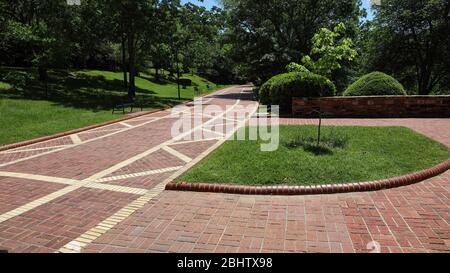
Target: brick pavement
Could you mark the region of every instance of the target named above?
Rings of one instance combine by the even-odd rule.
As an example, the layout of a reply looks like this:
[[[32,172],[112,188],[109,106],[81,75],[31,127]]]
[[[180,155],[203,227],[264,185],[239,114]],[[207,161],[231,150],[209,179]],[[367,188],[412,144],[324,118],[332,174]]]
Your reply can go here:
[[[212,125],[233,124],[230,134],[246,121],[220,120],[227,110],[224,106],[256,106],[250,95],[240,87],[217,92],[204,99],[204,105],[218,105],[222,110],[219,114],[199,118],[193,115],[187,118],[199,121],[200,126],[185,135],[193,135],[195,130],[203,132],[207,140],[193,141],[172,138],[170,129],[178,119],[168,110],[65,137],[7,151],[0,152],[0,248],[15,252],[226,252],[368,252],[367,244],[374,240],[380,243],[382,252],[450,252],[450,172],[421,183],[405,187],[376,192],[312,196],[283,197],[273,196],[246,196],[221,194],[163,191],[165,184],[220,144],[220,134],[210,132]],[[323,123],[332,125],[405,126],[435,139],[450,147],[450,119],[331,119]],[[280,119],[282,124],[313,124],[316,120]]]

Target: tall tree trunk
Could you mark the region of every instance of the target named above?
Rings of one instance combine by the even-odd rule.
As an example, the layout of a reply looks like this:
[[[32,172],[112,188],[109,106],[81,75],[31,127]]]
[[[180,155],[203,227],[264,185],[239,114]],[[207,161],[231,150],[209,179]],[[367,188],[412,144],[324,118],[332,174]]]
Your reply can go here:
[[[419,71],[420,74],[418,78],[418,91],[419,95],[429,95],[431,92],[431,72],[429,69],[421,68]]]
[[[48,72],[47,67],[43,66],[44,65],[39,65],[38,68],[39,79],[43,84],[44,82],[45,93],[45,97],[48,98]]]
[[[155,67],[155,76],[156,80],[159,80],[159,68]]]
[[[126,56],[126,38],[124,34],[122,37],[122,49],[121,47],[122,55],[122,61],[123,79],[123,84],[125,89],[129,88],[128,87],[127,67]]]
[[[131,30],[129,31],[128,40],[128,50],[129,56],[128,60],[129,72],[129,80],[128,95],[131,97],[135,97],[136,93],[135,83],[136,69],[136,54],[135,41],[135,36],[134,32]]]

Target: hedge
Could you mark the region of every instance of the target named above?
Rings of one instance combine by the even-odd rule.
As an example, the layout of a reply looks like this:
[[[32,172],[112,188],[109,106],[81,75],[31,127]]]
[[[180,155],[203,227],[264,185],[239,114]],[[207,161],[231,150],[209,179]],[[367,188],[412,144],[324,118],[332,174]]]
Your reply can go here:
[[[344,96],[369,96],[398,95],[407,95],[404,88],[401,83],[394,78],[384,73],[380,72],[372,72],[361,77],[349,86],[345,92],[344,91]]]
[[[335,85],[330,80],[325,77],[312,73],[291,72],[291,73],[280,74],[275,76],[265,83],[259,90],[259,94],[260,102],[265,105],[280,105],[280,113],[291,113],[292,109],[292,97],[310,97],[333,96],[335,95],[336,91]]]

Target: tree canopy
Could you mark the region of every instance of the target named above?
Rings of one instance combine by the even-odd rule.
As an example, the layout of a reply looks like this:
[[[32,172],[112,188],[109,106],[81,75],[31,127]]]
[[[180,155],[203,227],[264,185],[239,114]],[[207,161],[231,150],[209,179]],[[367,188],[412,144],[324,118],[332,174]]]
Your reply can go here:
[[[131,96],[135,94],[134,79],[142,71],[152,68],[158,79],[167,71],[172,75],[178,72],[194,72],[218,83],[245,82],[251,81],[260,85],[275,75],[289,71],[310,71],[327,77],[333,81],[339,93],[343,92],[352,81],[365,74],[375,71],[384,72],[398,79],[411,94],[446,93],[450,82],[450,29],[449,25],[450,3],[444,0],[382,0],[374,6],[375,16],[372,21],[362,20],[365,13],[360,0],[265,0],[221,0],[222,6],[209,9],[189,3],[183,5],[180,0],[81,0],[79,5],[68,5],[66,0],[0,0],[0,65],[36,67],[44,81],[48,68],[90,68],[123,71],[124,86]]]
[[[322,28],[331,28],[342,22],[347,26],[346,33],[349,37],[355,37],[361,12],[360,1],[350,0],[337,1],[329,0],[316,1],[312,0],[300,0],[296,1],[280,0],[257,1],[253,0],[228,0],[223,3],[229,17],[229,38],[233,43],[233,59],[242,67],[238,73],[246,75],[248,78],[266,80],[275,74],[283,72],[287,64],[291,62],[300,62],[302,58],[310,52],[312,47],[311,40],[316,33]]]
[[[425,95],[432,93],[437,87],[448,88],[450,69],[450,27],[449,23],[450,11],[450,2],[445,0],[422,0],[418,1],[400,0],[382,0],[379,5],[375,5],[376,16],[374,21],[368,24],[362,50],[364,55],[364,72],[376,70],[383,71],[393,75],[405,84],[414,93]]]

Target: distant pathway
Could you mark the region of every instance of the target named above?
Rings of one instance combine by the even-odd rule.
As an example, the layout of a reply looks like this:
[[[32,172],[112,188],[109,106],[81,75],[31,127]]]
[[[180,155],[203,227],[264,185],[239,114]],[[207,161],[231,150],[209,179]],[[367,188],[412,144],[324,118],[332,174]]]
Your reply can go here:
[[[299,197],[244,196],[221,194],[164,191],[165,184],[222,143],[223,135],[212,130],[216,126],[226,128],[225,135],[230,135],[239,127],[244,125],[249,114],[244,119],[222,118],[228,113],[239,110],[239,106],[257,107],[246,87],[236,87],[217,92],[203,99],[203,104],[220,106],[221,111],[211,116],[186,116],[196,124],[185,135],[201,132],[205,138],[201,141],[172,138],[171,129],[179,119],[170,109],[81,133],[0,153],[0,248],[15,252],[257,252],[285,251],[307,252],[368,252],[368,242],[377,241],[384,252],[410,252],[450,251],[450,172],[416,185],[377,192]],[[395,125],[406,126],[440,141],[450,147],[450,119],[369,120],[326,120],[327,124],[372,125]],[[283,124],[308,124],[314,120],[286,119]]]
[[[210,151],[223,142],[223,138],[232,134],[238,128],[244,126],[251,113],[239,117],[240,108],[248,106],[254,112],[257,105],[252,99],[253,95],[249,89],[243,86],[219,91],[205,97],[201,102],[203,106],[214,105],[217,111],[209,115],[200,116],[192,111],[194,104],[190,103],[175,112],[171,109],[60,138],[11,150],[0,152],[0,249],[6,249],[13,252],[64,252],[79,251],[152,200],[164,190],[165,184]],[[184,112],[182,120],[190,121],[192,126],[187,128],[181,135],[172,136],[172,127],[180,121],[180,112]],[[185,138],[199,134],[203,139]]]

